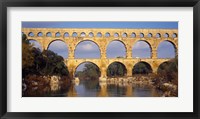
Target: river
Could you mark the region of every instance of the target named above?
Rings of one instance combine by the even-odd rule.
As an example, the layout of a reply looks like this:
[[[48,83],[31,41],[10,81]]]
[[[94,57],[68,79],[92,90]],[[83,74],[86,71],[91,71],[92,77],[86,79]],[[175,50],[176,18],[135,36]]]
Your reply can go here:
[[[135,82],[129,83],[119,83],[103,82],[99,82],[99,80],[80,80],[80,81],[72,83],[68,85],[52,84],[50,86],[42,87],[33,87],[26,89],[28,90],[23,91],[23,97],[160,97],[162,96],[162,92],[156,89],[151,85],[153,84],[145,83],[139,83]]]

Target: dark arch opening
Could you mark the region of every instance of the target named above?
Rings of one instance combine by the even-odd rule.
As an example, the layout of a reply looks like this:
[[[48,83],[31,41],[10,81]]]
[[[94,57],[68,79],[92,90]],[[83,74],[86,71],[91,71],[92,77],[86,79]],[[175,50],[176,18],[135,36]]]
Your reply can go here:
[[[149,33],[148,36],[149,38],[153,37],[152,33]]]
[[[38,48],[41,52],[42,50],[42,45],[36,40],[32,39],[28,39],[28,42],[32,45],[34,46],[32,47]]]
[[[91,31],[89,34],[89,37],[94,37],[94,35]]]
[[[63,57],[64,59],[68,58],[68,53],[69,55],[68,51],[68,47],[66,43],[62,40],[58,39],[54,40],[53,41],[49,43],[47,50],[50,50],[58,55]]]
[[[136,37],[136,33],[133,32],[131,35],[131,37],[135,38]]]
[[[45,35],[48,37],[52,37],[52,33],[50,32],[49,32]]]
[[[91,40],[85,40],[80,42],[76,45],[76,47],[74,53],[75,58],[99,58],[101,57],[101,53],[100,48],[98,44]]]
[[[85,31],[84,33],[83,31],[80,35],[81,37],[85,37],[86,35]]]
[[[28,36],[30,37],[34,37],[34,33],[33,32],[29,32]]]
[[[57,37],[60,37],[61,36],[60,32],[58,32],[54,35]]]
[[[158,45],[157,52],[157,57],[160,58],[175,58],[176,54],[176,48],[174,43],[170,41],[166,40],[164,41],[163,41]]]
[[[126,76],[127,72],[127,70],[124,64],[120,62],[114,62],[110,64],[107,69],[107,76],[110,77],[121,77]]]
[[[42,31],[41,33],[40,31],[37,35],[38,37],[42,37],[43,35]]]
[[[152,73],[152,70],[151,65],[146,62],[141,61],[141,62],[136,63],[133,68],[132,71],[132,75],[137,74],[147,74]]]
[[[140,38],[143,38],[144,36],[144,34],[142,33],[140,33]]]
[[[64,35],[64,37],[69,37],[69,33],[67,32],[65,32]]]
[[[107,45],[106,50],[106,54],[107,58],[126,58],[126,48],[127,50],[126,46],[122,41],[118,40],[114,40],[112,41]]]
[[[132,51],[132,57],[135,58],[151,58],[152,54],[152,50],[151,46],[148,42],[143,40],[141,40],[137,41],[133,46]]]
[[[85,62],[80,63],[77,67],[76,67],[74,76],[79,78],[80,80],[87,79],[91,79],[95,80],[93,79],[98,79],[101,75],[100,69],[96,64],[92,62],[87,61]]]
[[[105,37],[110,37],[110,33],[108,32],[106,32],[105,35]]]

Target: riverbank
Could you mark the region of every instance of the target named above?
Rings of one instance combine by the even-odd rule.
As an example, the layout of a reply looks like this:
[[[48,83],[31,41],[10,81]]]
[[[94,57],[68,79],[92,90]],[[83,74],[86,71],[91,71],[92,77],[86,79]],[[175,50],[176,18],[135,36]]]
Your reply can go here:
[[[68,87],[69,87],[71,82],[70,81],[68,77],[62,76],[63,77],[57,76],[47,76],[33,75],[29,75],[25,77],[22,81],[22,96],[42,96],[47,95],[53,92],[55,92],[59,90],[65,90],[67,86]]]

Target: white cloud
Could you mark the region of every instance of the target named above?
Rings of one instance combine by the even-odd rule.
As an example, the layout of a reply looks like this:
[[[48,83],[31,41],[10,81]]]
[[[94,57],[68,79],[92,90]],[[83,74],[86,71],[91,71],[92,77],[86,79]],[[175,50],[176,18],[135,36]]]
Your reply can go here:
[[[82,49],[85,50],[93,50],[94,48],[92,44],[90,43],[86,43],[88,44],[82,44]]]
[[[144,49],[149,48],[149,45],[145,42],[138,42],[132,47],[135,49]]]

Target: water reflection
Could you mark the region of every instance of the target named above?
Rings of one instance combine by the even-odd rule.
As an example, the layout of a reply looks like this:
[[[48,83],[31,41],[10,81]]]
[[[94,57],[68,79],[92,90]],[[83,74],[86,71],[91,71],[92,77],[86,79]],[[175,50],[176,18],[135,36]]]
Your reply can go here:
[[[118,83],[114,82],[99,82],[99,80],[83,80],[74,82],[69,85],[63,85],[65,86],[60,85],[59,81],[53,80],[54,81],[51,81],[49,88],[47,85],[45,88],[41,87],[32,87],[23,92],[23,96],[38,96],[36,97],[43,96],[52,97],[56,96],[61,97],[106,97],[160,97],[162,96],[162,92],[159,91],[154,88],[151,84],[147,83],[134,83],[122,82]]]

